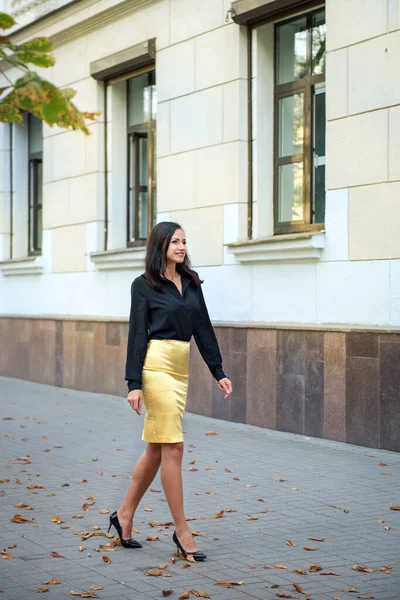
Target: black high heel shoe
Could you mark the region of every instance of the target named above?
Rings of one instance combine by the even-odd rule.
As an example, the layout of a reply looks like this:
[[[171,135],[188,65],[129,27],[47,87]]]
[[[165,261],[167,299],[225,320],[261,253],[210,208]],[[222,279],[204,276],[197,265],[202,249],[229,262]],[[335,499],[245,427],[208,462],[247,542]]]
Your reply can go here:
[[[110,523],[108,533],[113,525],[117,531],[122,546],[126,548],[142,548],[141,544],[132,538],[128,540],[122,539],[122,530],[117,514],[116,510],[110,517]]]
[[[207,558],[205,554],[204,553],[200,551],[192,552],[186,552],[183,548],[177,536],[175,531],[173,535],[173,540],[177,547],[177,549],[178,553],[182,554],[185,558],[186,560],[188,555],[194,556],[193,557],[196,562],[199,561],[203,561]]]

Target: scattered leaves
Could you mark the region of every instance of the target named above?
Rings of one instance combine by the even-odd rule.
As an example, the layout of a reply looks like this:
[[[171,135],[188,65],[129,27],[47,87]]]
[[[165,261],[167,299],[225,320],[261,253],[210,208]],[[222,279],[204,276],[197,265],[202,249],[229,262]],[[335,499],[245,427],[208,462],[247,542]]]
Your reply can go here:
[[[371,573],[376,571],[376,569],[372,569],[368,567],[366,567],[360,566],[356,564],[351,568],[355,571],[366,572]]]
[[[233,581],[235,582],[229,581],[222,581],[220,582],[216,582],[212,585],[228,588],[231,588],[235,586],[239,586],[244,585],[244,582],[242,581]]]

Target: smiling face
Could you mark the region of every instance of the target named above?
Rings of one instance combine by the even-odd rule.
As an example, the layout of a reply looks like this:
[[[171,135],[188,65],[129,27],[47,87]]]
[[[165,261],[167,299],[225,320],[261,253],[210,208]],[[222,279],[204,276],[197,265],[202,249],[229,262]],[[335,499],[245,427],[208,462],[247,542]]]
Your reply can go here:
[[[167,264],[172,263],[179,264],[184,262],[186,254],[186,240],[184,232],[180,229],[178,229],[173,233],[166,255]]]

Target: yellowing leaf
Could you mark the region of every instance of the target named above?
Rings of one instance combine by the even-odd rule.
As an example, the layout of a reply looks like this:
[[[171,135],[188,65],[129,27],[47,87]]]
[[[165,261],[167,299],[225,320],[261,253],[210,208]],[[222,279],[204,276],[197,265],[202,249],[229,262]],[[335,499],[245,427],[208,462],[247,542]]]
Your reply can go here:
[[[215,515],[211,516],[211,518],[216,518],[214,519],[220,518],[222,517],[225,511],[223,510],[222,510]]]

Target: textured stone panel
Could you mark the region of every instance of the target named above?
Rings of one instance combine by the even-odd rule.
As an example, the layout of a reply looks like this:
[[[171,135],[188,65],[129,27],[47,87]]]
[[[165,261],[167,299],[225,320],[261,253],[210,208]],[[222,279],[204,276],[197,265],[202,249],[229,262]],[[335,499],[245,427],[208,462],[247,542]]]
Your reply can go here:
[[[380,447],[393,451],[400,452],[400,345],[400,334],[396,341],[381,344],[380,361]]]
[[[378,358],[379,354],[379,338],[378,334],[361,332],[349,332],[346,337],[346,352],[347,356],[374,358]]]
[[[286,374],[277,374],[276,424],[276,428],[281,431],[285,431],[293,433],[304,434],[305,416],[305,377],[302,375]]]
[[[266,330],[249,329],[247,341],[247,417],[246,422],[252,425],[274,429],[276,429],[276,331]]]
[[[379,384],[380,376],[378,359],[371,358],[347,357],[346,380],[346,441],[353,444],[380,448],[379,418]]]
[[[326,332],[324,335],[324,437],[339,441],[346,441],[346,333]]]

